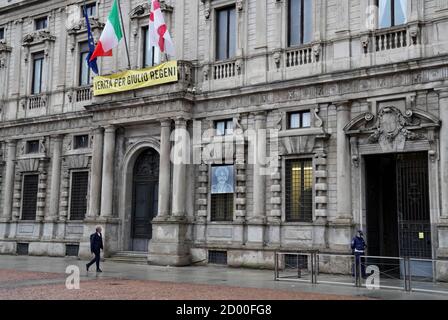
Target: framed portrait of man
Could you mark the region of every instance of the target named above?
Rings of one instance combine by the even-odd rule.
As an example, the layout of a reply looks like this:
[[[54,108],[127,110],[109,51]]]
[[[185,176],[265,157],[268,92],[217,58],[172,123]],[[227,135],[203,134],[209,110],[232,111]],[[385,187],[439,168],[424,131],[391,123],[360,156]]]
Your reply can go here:
[[[211,175],[212,173],[211,182],[211,194],[217,194],[234,193],[234,165],[225,165],[223,166],[212,166]]]

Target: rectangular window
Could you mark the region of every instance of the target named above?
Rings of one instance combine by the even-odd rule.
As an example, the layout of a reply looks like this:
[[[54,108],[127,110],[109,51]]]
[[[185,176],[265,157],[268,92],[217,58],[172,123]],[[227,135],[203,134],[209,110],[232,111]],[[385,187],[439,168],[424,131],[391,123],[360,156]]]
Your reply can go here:
[[[377,4],[378,6],[379,16],[378,23],[380,28],[386,28],[401,25],[407,23],[407,0],[378,0]]]
[[[288,19],[288,42],[289,46],[294,46],[309,43],[312,41],[313,27],[313,23],[312,0],[289,0]]]
[[[76,135],[78,136],[74,136],[74,149],[83,149],[88,148],[89,144],[89,136],[87,135]]]
[[[234,165],[219,165],[211,167],[211,221],[233,221],[234,201]]]
[[[310,111],[302,111],[298,112],[292,112],[288,114],[288,129],[308,128],[311,127],[311,116]]]
[[[217,10],[216,17],[217,17],[216,32],[216,60],[224,60],[232,58],[236,55],[236,12],[235,7],[231,7],[223,9]]]
[[[70,211],[70,220],[84,220],[87,210],[87,203],[88,181],[88,171],[81,171],[79,172],[72,172],[71,190]]]
[[[161,57],[160,52],[160,50],[155,46],[151,44],[150,34],[149,32],[149,28],[150,27],[147,26],[143,27],[143,66],[146,67],[154,66],[160,64]]]
[[[30,141],[27,141],[26,144],[26,153],[29,154],[35,153],[39,153],[39,140],[34,140]]]
[[[310,160],[295,159],[286,161],[285,175],[286,201],[286,221],[291,222],[312,222],[312,194],[313,176],[312,161]]]
[[[32,94],[40,94],[42,91],[42,78],[43,70],[44,54],[45,53],[42,52],[33,54],[33,64],[32,85]]]
[[[87,14],[88,17],[92,17],[96,16],[96,4],[94,1],[93,3],[89,3],[85,5],[85,10]],[[84,5],[82,5],[81,8],[81,13],[84,17]]]
[[[2,27],[1,29],[0,27],[0,40],[3,40],[5,38],[5,34],[4,30],[6,30]]]
[[[225,119],[227,120],[223,120],[215,121],[215,132],[217,136],[232,135],[233,133],[233,119]]]
[[[46,29],[47,27],[47,17],[43,17],[41,18],[35,19],[35,30],[39,30]]]
[[[81,86],[85,86],[90,84],[91,82],[91,77],[90,68],[86,60],[89,53],[89,47],[88,42],[83,42],[79,44],[80,51],[79,80],[79,85]]]
[[[24,175],[23,178],[22,202],[22,220],[35,220],[36,218],[37,199],[38,187],[38,174],[33,174],[31,175]]]

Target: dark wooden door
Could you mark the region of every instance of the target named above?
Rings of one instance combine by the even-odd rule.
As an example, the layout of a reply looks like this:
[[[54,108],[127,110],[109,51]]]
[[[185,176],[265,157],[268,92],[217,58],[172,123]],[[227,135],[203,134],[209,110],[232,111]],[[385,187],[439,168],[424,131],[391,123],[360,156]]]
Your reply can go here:
[[[159,155],[154,149],[148,149],[141,154],[137,159],[134,167],[133,182],[133,203],[132,226],[133,250],[140,251],[145,251],[147,248],[147,243],[152,237],[152,220],[157,215],[158,205],[158,188],[159,166]]]

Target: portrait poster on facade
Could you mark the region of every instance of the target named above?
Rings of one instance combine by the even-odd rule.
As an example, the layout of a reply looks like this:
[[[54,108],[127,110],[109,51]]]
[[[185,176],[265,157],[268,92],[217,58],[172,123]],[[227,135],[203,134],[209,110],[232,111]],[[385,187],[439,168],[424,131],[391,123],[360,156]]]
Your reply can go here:
[[[234,193],[234,165],[227,165],[225,166],[212,166],[211,189],[211,194],[215,194]]]

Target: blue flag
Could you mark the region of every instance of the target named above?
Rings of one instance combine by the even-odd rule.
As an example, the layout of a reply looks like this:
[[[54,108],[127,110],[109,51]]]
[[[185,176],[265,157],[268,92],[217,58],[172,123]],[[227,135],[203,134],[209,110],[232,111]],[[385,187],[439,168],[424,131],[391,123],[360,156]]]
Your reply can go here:
[[[87,63],[91,69],[91,70],[96,74],[100,73],[98,71],[97,60],[96,58],[91,61],[90,62],[90,58],[93,53],[95,49],[95,45],[93,37],[91,30],[89,21],[85,6],[84,4],[83,8],[83,12],[86,20],[86,24],[88,35],[89,54],[87,55],[86,60]]]

